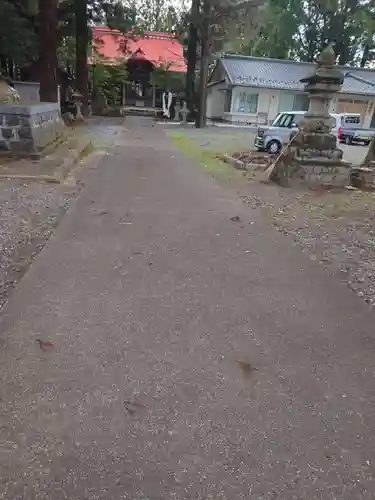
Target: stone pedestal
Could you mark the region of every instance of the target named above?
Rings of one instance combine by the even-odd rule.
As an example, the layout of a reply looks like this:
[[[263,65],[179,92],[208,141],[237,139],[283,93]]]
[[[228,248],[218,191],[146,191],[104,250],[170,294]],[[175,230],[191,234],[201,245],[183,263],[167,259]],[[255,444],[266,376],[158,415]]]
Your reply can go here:
[[[299,150],[298,146],[292,142],[289,146],[267,170],[266,173],[268,179],[285,187],[298,184],[302,184],[312,188],[324,186],[327,187],[342,187],[350,184],[350,164],[338,158],[330,157],[314,156],[313,151],[310,157],[305,150]]]
[[[77,101],[75,104],[76,108],[76,113],[75,117],[77,121],[83,121],[84,119],[82,112],[83,103],[81,101]]]
[[[184,100],[182,108],[180,110],[180,114],[182,119],[181,124],[182,125],[186,125],[187,123],[187,117],[189,113],[189,109],[188,111],[186,100],[185,102]]]
[[[60,139],[64,137],[66,129],[61,117],[58,103],[41,103],[36,105],[0,104],[0,153],[18,157],[32,157],[36,158],[40,156],[45,148]]]
[[[72,98],[75,108],[75,120],[78,122],[82,122],[84,121],[84,117],[82,113],[83,101],[83,97],[81,93],[77,90],[75,90],[72,94]]]
[[[361,189],[374,190],[375,186],[375,171],[373,168],[365,167],[355,167],[351,169],[351,186]]]
[[[340,89],[344,77],[341,71],[335,67],[335,55],[330,45],[321,54],[317,62],[317,66],[311,75],[300,80],[305,84],[305,90],[309,96],[309,108],[299,126],[299,130],[291,139],[289,144],[268,170],[269,179],[284,185],[289,185],[294,182],[301,182],[313,187],[320,186],[344,186],[350,184],[350,164],[342,161],[343,151],[337,148],[337,138],[331,134],[332,122],[329,112],[329,103],[333,95]]]
[[[174,121],[179,122],[181,121],[181,115],[180,117],[181,111],[181,107],[180,102],[177,102],[175,108],[175,114]]]

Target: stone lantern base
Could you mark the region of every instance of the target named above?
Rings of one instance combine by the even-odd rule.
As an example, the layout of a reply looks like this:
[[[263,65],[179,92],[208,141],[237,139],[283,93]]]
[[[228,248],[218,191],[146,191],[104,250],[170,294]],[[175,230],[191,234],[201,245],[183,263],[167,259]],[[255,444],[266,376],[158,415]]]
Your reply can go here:
[[[350,184],[350,163],[342,161],[343,151],[336,148],[336,137],[330,133],[308,132],[300,130],[292,139],[288,146],[284,149],[267,171],[267,179],[285,186],[295,185],[300,183],[311,187],[342,187]]]

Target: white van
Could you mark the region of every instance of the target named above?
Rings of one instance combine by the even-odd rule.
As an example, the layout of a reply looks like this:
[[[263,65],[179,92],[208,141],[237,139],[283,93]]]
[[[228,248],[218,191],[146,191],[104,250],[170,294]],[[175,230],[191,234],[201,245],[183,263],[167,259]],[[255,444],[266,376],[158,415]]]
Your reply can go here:
[[[298,129],[298,124],[303,118],[307,111],[289,111],[278,114],[271,126],[263,126],[258,128],[255,140],[255,148],[259,151],[267,151],[272,154],[278,154],[283,146],[289,142],[291,132]],[[352,113],[330,113],[332,120],[332,134],[338,137],[340,129],[344,128],[357,127],[361,120],[361,115]]]

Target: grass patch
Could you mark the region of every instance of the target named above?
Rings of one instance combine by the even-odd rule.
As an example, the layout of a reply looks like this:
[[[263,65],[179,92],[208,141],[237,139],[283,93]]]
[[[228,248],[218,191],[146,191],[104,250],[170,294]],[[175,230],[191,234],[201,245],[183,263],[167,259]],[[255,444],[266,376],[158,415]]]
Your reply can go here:
[[[184,155],[194,160],[198,165],[204,171],[220,182],[223,182],[229,184],[238,184],[247,180],[247,173],[238,170],[217,158],[218,151],[214,151],[209,149],[203,149],[194,139],[187,137],[184,133],[173,131],[168,134],[176,146],[182,151]]]

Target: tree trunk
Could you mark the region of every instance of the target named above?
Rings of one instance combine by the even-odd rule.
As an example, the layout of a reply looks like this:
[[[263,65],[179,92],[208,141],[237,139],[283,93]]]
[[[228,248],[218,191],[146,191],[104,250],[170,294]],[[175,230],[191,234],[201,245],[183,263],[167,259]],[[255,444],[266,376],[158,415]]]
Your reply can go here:
[[[76,84],[77,90],[83,95],[83,103],[82,112],[84,116],[88,116],[88,70],[87,59],[88,47],[87,0],[75,0],[74,4],[75,8],[76,34]]]
[[[368,167],[370,162],[374,162],[375,160],[375,136],[374,136],[369,146],[368,152],[367,152],[366,156],[361,165],[361,167]]]
[[[188,34],[187,61],[186,88],[186,94],[187,106],[192,115],[194,113],[195,93],[195,75],[197,58],[198,36],[198,28],[197,28],[199,13],[200,0],[192,0],[189,29]]]
[[[1,74],[7,76],[8,74],[8,61],[6,57],[4,56],[0,56],[0,66]]]
[[[366,44],[364,47],[364,48],[360,64],[360,67],[364,68],[366,64],[369,60],[371,56],[370,49],[370,45]]]
[[[195,125],[198,128],[202,128],[206,126],[207,91],[208,69],[209,63],[210,41],[211,8],[211,0],[204,0],[203,9],[203,17],[201,39],[201,53],[200,68],[199,103],[199,107]]]
[[[56,103],[58,99],[57,82],[57,33],[58,11],[57,0],[38,0],[39,24],[39,62],[40,100],[43,102],[52,102]]]

